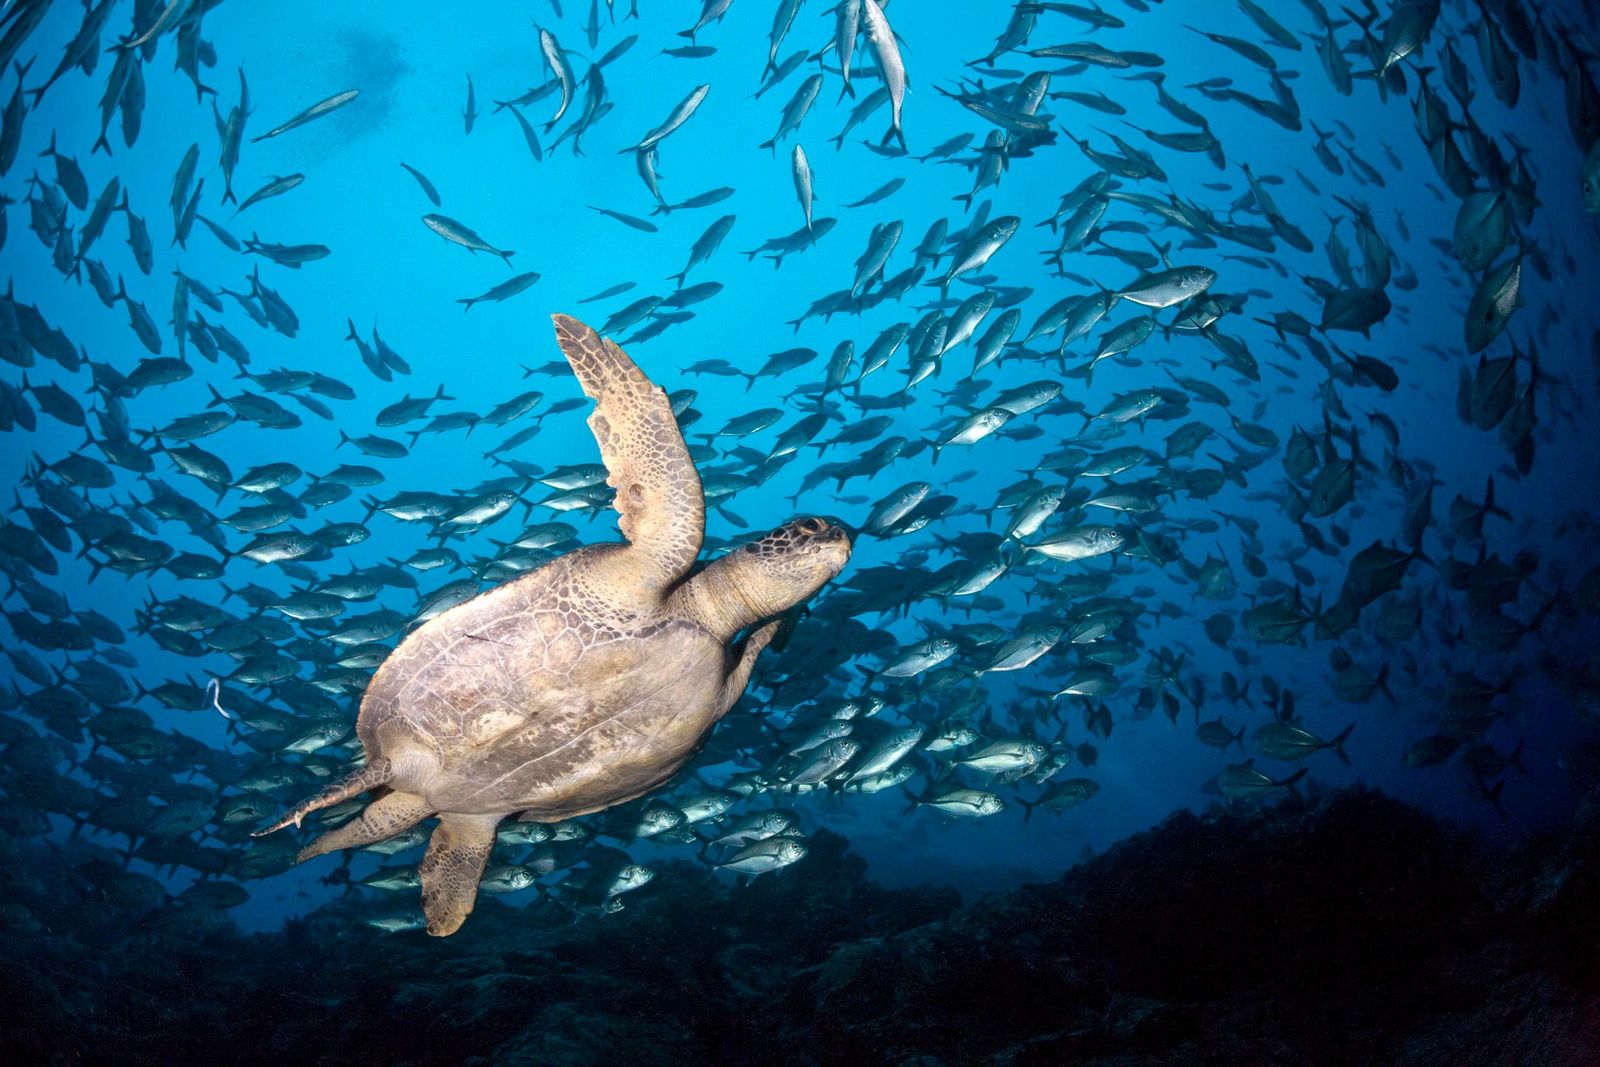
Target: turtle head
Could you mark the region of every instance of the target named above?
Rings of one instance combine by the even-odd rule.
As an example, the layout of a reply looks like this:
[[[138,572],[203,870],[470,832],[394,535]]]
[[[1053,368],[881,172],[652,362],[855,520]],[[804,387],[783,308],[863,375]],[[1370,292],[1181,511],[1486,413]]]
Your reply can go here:
[[[851,555],[851,539],[843,528],[818,517],[806,517],[793,520],[738,550],[741,593],[767,616],[775,616],[806,600],[842,570]]]
[[[724,641],[759,621],[775,619],[810,597],[843,569],[851,553],[851,538],[843,526],[815,517],[796,519],[714,561],[684,584],[680,594],[682,610],[703,624]]]

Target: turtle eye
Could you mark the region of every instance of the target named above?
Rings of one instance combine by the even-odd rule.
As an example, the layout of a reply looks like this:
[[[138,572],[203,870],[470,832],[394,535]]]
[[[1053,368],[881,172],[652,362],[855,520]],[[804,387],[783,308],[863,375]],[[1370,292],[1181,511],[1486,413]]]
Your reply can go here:
[[[800,520],[798,524],[798,528],[805,533],[814,535],[823,533],[826,529],[826,523],[819,518],[812,517]]]

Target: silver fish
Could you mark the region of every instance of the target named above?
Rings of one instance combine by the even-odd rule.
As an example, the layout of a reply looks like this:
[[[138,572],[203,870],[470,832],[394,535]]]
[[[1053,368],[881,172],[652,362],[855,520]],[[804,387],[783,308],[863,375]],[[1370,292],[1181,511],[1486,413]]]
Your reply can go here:
[[[251,139],[251,144],[280,135],[325,115],[349,103],[361,94],[359,89],[349,89],[336,94],[314,104],[280,125]]]

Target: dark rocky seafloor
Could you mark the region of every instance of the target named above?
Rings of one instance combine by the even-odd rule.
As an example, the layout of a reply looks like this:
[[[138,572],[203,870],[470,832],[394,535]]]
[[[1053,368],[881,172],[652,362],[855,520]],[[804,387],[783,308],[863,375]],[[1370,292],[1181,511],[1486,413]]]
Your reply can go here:
[[[669,864],[616,915],[579,918],[551,903],[520,909],[483,899],[462,932],[441,942],[418,932],[381,934],[332,904],[274,934],[243,935],[213,912],[168,906],[142,916],[72,894],[53,851],[11,848],[0,915],[0,1043],[8,1063],[775,1063],[1211,1065],[1343,1064],[1592,1066],[1600,1061],[1600,807],[1587,802],[1566,835],[1539,840],[1512,854],[1492,853],[1424,813],[1362,788],[1260,811],[1176,815],[1050,882],[963,903],[949,889],[881,889],[840,837],[819,830],[805,862],[741,888],[714,883],[692,864]]]

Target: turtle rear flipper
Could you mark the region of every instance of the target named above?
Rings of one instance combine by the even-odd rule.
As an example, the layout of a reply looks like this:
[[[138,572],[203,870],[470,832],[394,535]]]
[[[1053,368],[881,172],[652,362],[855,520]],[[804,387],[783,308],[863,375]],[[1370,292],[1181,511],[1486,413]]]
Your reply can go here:
[[[423,907],[429,935],[448,936],[459,928],[473,909],[479,881],[496,840],[495,831],[504,814],[479,815],[441,814],[440,823],[431,836],[428,850],[419,866]]]
[[[389,792],[367,806],[360,815],[341,826],[317,838],[297,855],[297,863],[329,853],[376,843],[390,838],[415,825],[433,813],[433,808],[419,795],[400,792]]]
[[[394,761],[387,757],[377,757],[320,793],[308,799],[284,814],[271,826],[253,833],[254,837],[267,835],[292,824],[298,828],[304,818],[311,813],[335,805],[356,795],[389,783],[395,775]]]

